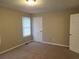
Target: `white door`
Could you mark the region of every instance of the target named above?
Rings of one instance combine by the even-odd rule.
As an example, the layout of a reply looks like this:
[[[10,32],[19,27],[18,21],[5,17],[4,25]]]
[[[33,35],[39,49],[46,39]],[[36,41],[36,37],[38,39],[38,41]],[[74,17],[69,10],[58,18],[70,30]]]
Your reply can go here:
[[[42,40],[42,29],[43,31],[42,26],[42,17],[33,17],[32,23],[32,27],[33,39],[35,41],[41,42]]]
[[[79,53],[79,14],[73,14],[72,16],[71,14],[70,21],[70,50],[74,51],[78,53]]]

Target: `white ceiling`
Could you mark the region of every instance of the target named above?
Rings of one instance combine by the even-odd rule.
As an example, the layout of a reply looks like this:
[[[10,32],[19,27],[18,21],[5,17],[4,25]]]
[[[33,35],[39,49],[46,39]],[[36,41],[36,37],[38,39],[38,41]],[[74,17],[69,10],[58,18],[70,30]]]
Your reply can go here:
[[[36,0],[36,5],[31,6],[26,3],[26,0],[0,0],[0,5],[3,6],[11,8],[25,12],[32,13],[36,13],[43,12],[52,11],[65,10],[77,7],[79,7],[79,0]]]

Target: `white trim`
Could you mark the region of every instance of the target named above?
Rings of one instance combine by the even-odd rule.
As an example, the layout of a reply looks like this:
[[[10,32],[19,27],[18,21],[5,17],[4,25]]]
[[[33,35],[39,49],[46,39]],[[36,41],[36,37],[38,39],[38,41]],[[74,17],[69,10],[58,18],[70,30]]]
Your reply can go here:
[[[0,53],[1,54],[5,53],[14,49],[23,45],[32,41],[33,40],[28,40],[30,41],[27,41],[23,43],[13,47],[8,49],[1,52]]]
[[[68,47],[70,46],[60,44],[48,42],[42,41],[35,41],[38,42],[46,44],[54,45],[59,46]]]
[[[75,53],[79,54],[79,52],[73,50],[69,48],[69,50]]]

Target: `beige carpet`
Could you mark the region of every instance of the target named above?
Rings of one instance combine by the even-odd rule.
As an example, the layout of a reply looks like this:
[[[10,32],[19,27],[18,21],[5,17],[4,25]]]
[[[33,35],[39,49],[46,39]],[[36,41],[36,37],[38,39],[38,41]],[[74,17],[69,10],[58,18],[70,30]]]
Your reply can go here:
[[[79,55],[70,51],[66,48],[65,47],[61,47],[57,46],[44,44],[35,42],[31,42],[33,43],[30,43],[27,45],[22,46],[9,52],[2,55],[0,55],[0,59],[79,59]]]

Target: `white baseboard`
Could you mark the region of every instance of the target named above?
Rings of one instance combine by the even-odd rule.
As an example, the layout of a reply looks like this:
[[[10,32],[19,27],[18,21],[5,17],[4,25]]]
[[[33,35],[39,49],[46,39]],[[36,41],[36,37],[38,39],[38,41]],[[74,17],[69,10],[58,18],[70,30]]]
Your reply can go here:
[[[60,44],[48,42],[42,41],[35,41],[38,42],[46,44],[54,45],[59,46],[68,47],[70,46]]]
[[[71,48],[69,48],[69,50],[75,53],[79,54],[79,51],[74,50]]]
[[[0,53],[1,54],[8,52],[14,49],[23,45],[32,41],[33,40],[29,40],[29,41],[23,43],[19,45],[13,47],[1,52]]]

